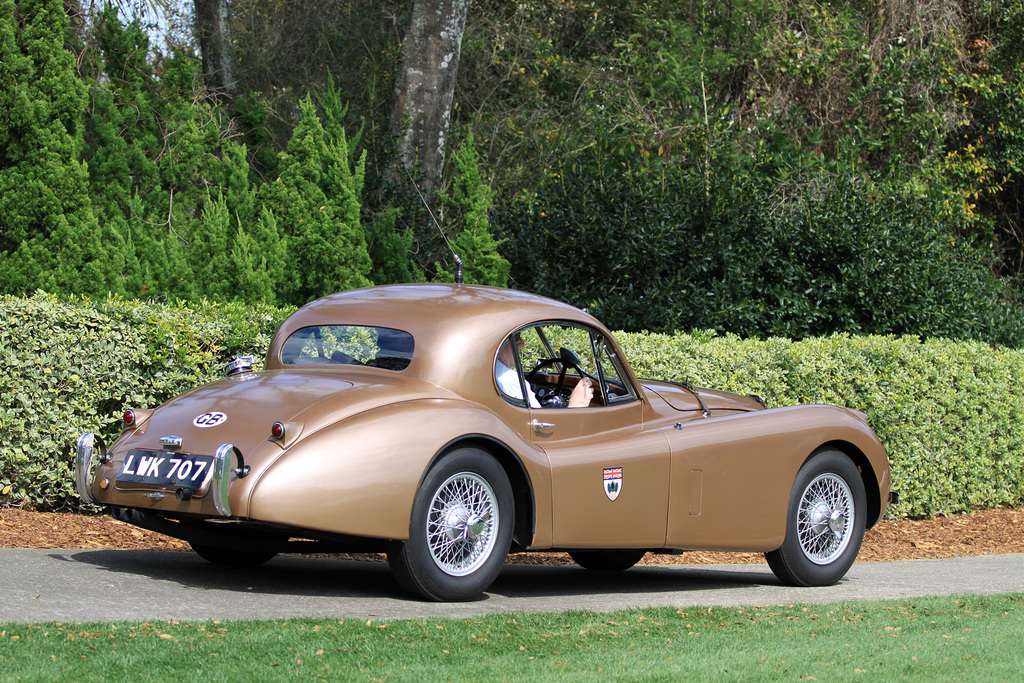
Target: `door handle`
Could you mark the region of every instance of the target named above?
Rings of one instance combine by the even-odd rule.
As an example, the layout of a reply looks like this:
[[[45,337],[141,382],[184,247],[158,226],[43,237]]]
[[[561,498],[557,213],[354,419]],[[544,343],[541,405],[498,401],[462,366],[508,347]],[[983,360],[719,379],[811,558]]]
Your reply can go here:
[[[549,428],[553,428],[557,426],[555,423],[541,422],[535,419],[530,423],[533,428],[535,432],[539,432],[540,430]]]

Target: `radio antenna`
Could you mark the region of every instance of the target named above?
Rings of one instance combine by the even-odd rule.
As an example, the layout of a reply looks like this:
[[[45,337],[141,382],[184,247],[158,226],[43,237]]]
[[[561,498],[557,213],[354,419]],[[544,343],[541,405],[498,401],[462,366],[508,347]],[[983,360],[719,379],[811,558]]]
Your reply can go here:
[[[437,229],[454,259],[456,265],[455,280],[455,284],[463,284],[463,261],[455,251],[434,214],[433,211],[423,195],[420,189],[412,177],[411,172],[403,166],[409,176],[409,180],[427,211],[433,223]]]

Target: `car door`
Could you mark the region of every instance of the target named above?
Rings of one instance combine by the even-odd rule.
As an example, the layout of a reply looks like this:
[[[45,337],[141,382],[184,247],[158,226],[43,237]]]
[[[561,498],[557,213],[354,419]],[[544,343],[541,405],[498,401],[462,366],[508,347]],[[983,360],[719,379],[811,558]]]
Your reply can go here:
[[[599,333],[577,325],[549,323],[521,331],[520,364],[532,381],[527,390],[538,387],[537,395],[561,382],[563,394],[585,376],[591,377],[596,394],[588,407],[541,407],[546,397],[530,402],[533,441],[547,453],[551,465],[553,546],[565,548],[662,548],[666,537],[670,460],[665,435],[643,430],[643,405],[611,347]]]

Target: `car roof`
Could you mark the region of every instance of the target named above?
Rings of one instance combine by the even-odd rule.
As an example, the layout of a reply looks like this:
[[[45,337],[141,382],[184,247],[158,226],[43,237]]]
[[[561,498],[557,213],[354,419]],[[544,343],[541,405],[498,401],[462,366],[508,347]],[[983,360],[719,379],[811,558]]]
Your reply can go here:
[[[476,382],[466,373],[480,374],[481,369],[492,367],[497,348],[511,331],[535,322],[553,320],[581,323],[610,336],[606,328],[591,315],[573,306],[544,297],[515,290],[473,285],[438,283],[421,283],[372,287],[347,291],[320,298],[300,308],[281,324],[268,351],[267,368],[279,368],[282,345],[289,335],[301,328],[317,325],[362,325],[393,328],[411,333],[415,343],[414,358],[407,371],[410,375],[458,391],[462,384]]]

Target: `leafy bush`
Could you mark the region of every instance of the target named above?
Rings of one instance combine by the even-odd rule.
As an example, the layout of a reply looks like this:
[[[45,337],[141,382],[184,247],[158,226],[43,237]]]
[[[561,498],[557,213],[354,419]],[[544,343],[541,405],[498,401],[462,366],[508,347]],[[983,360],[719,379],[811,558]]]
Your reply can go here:
[[[111,300],[62,302],[50,295],[40,294],[27,299],[0,297],[0,359],[5,370],[0,375],[0,504],[17,504],[42,508],[61,508],[79,504],[73,490],[73,443],[85,431],[100,432],[109,443],[119,432],[118,422],[125,406],[153,407],[190,388],[215,379],[226,361],[238,355],[255,354],[261,363],[274,329],[287,312],[267,307],[207,304],[202,311],[186,307]]]
[[[622,333],[617,335],[638,376],[674,380],[764,396],[771,407],[818,402],[863,409],[890,455],[894,485],[903,499],[890,513],[901,516],[940,515],[994,507],[1024,505],[1024,399],[1017,384],[1024,373],[1024,351],[990,347],[982,343],[919,339],[914,337],[836,335],[795,341],[782,338],[748,339],[708,331],[690,334]],[[262,359],[274,330],[288,310],[207,304],[203,309],[112,300],[63,302],[42,293],[28,299],[0,298],[0,358],[6,371],[0,375],[0,503],[52,509],[79,506],[72,482],[73,442],[82,431],[100,432],[108,442],[118,433],[118,421],[124,406],[153,407],[190,388],[219,377],[223,363],[236,356],[251,353]]]
[[[988,347],[983,343],[884,336],[853,337],[843,334],[795,342],[777,337],[762,341],[705,333],[695,335],[619,334],[619,339],[639,376],[690,381],[695,384],[763,396],[770,408],[805,403],[829,403],[863,410],[889,454],[894,489],[901,491],[901,502],[890,510],[896,516],[930,516],[1024,504],[1024,398],[1019,390],[1019,378],[1024,375],[1024,351]]]

